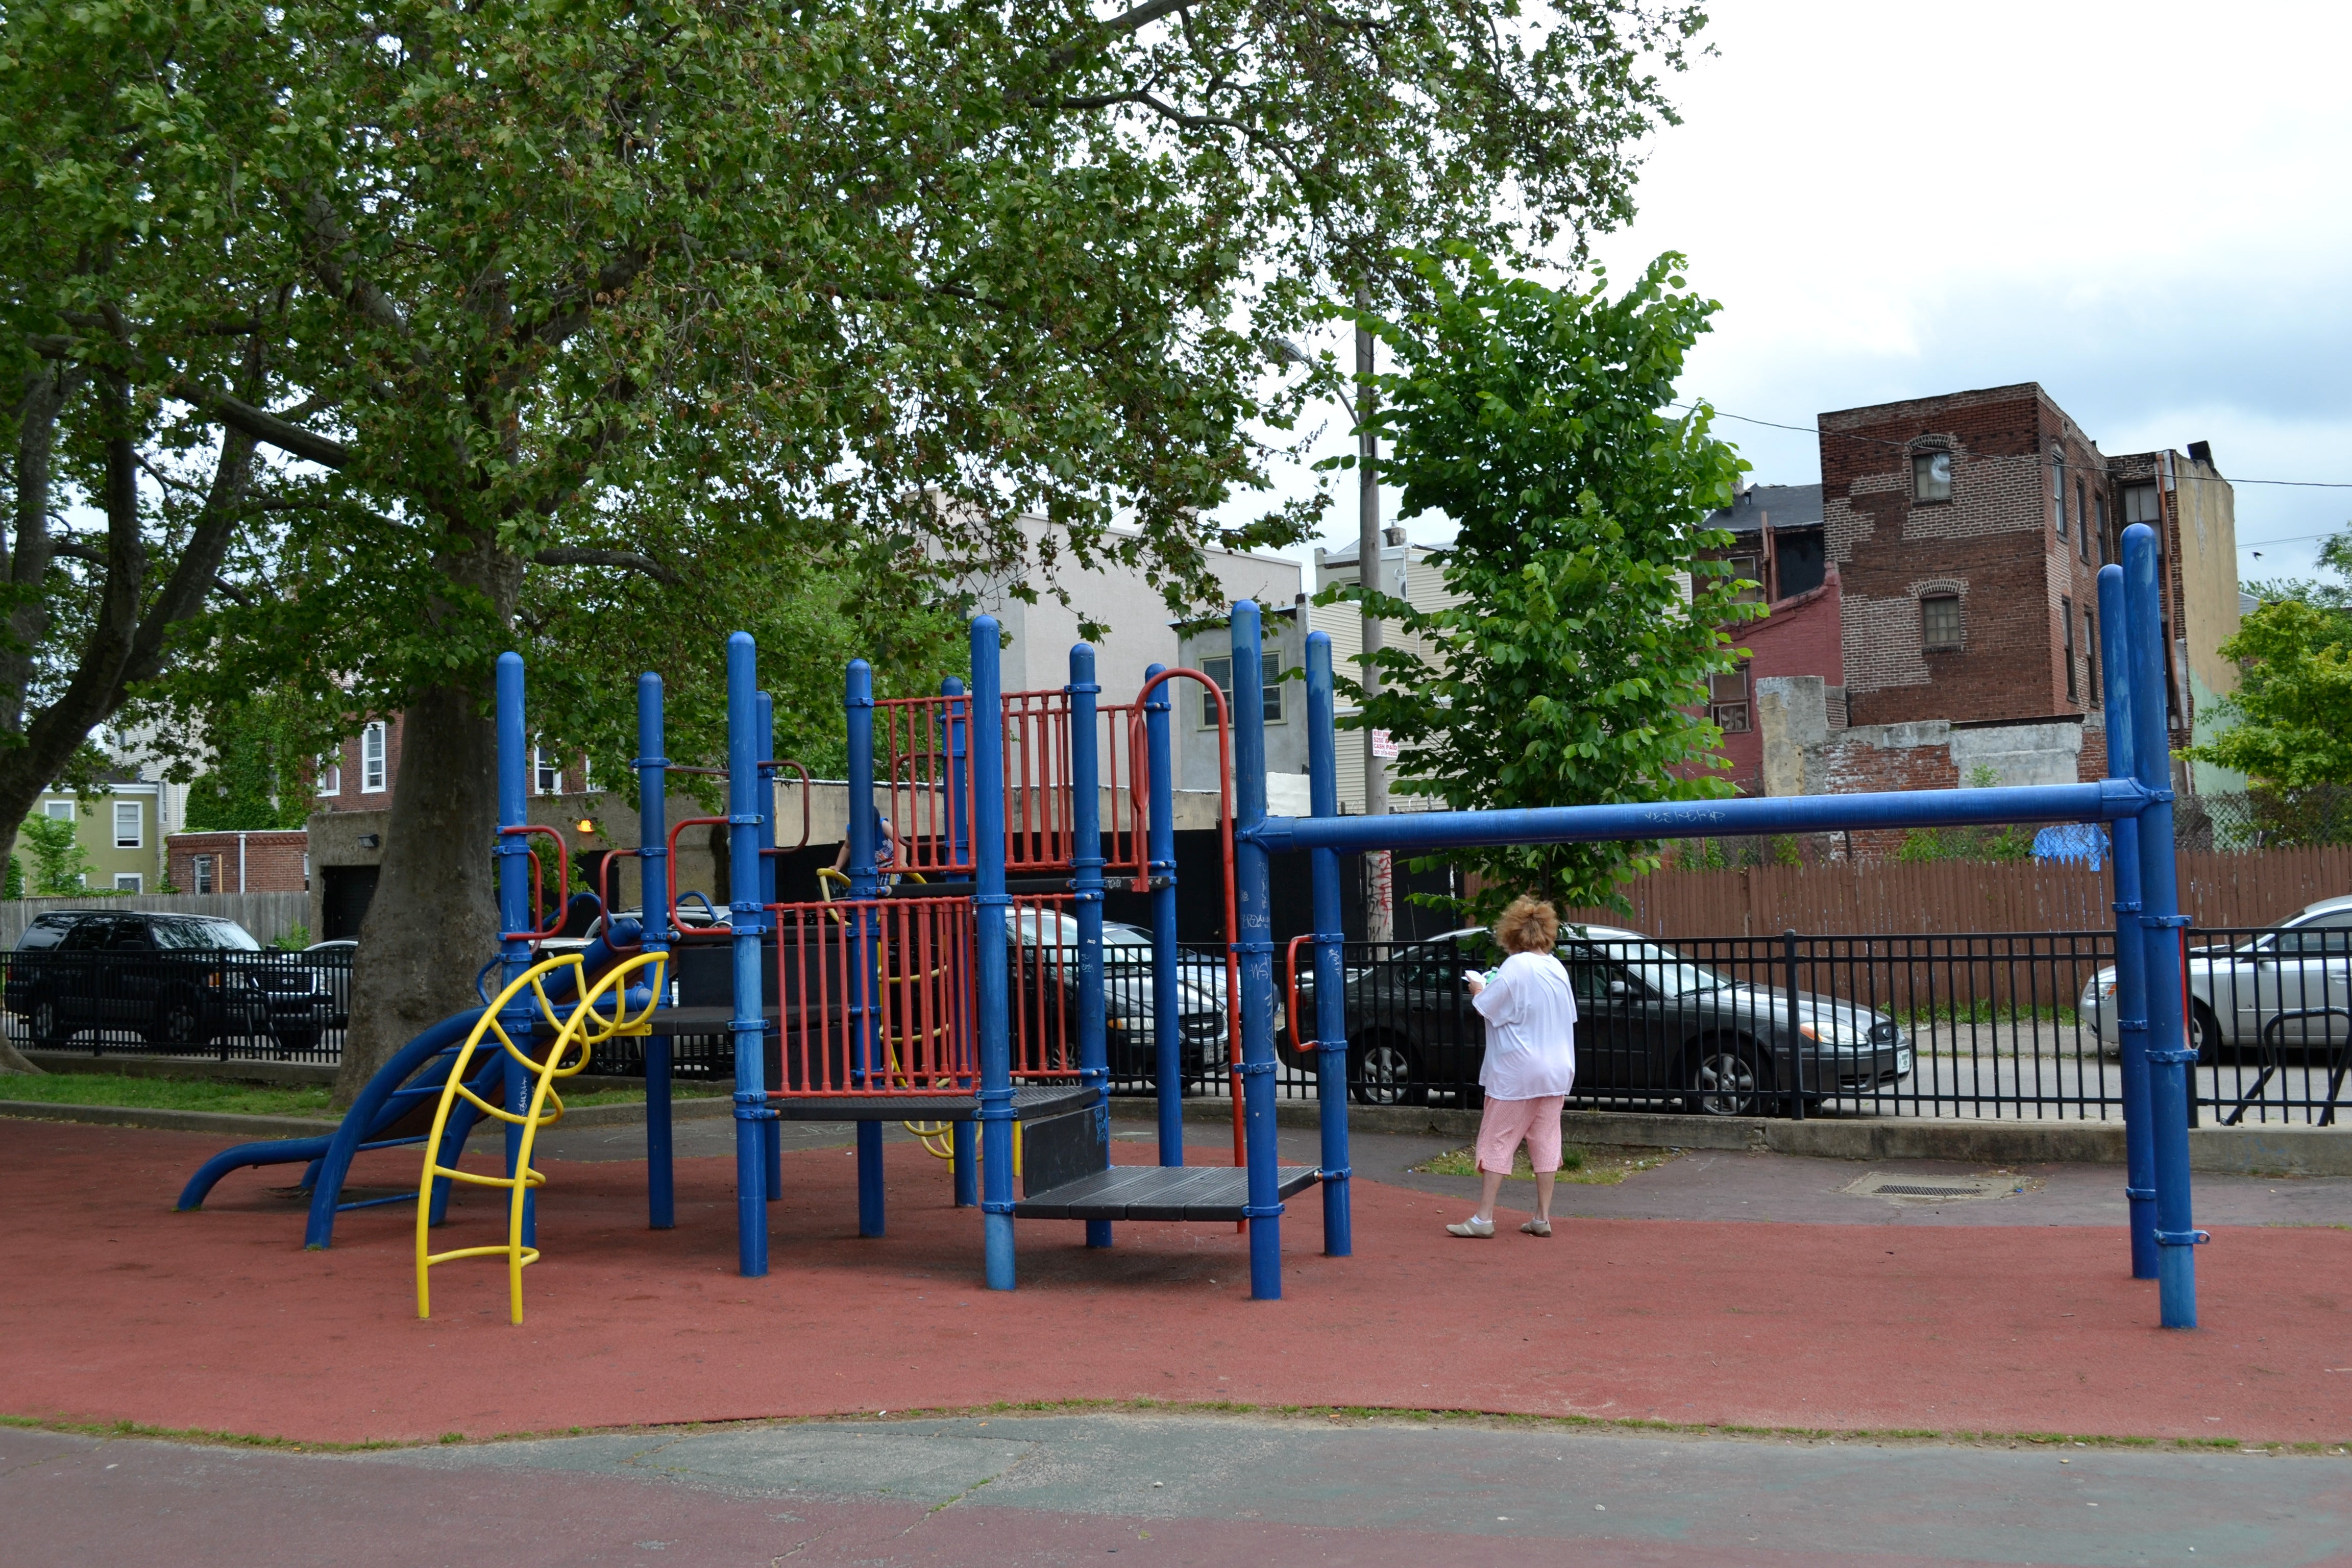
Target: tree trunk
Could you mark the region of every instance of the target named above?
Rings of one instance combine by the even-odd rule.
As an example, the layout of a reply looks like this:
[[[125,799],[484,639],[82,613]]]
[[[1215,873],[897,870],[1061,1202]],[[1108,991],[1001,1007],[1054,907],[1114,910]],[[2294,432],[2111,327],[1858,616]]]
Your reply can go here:
[[[495,726],[484,711],[488,688],[487,670],[478,686],[438,685],[417,691],[404,709],[402,752],[377,888],[362,925],[352,971],[351,1021],[335,1086],[335,1102],[347,1106],[378,1068],[415,1034],[456,1011],[480,1005],[474,978],[498,951],[492,850],[496,824]],[[519,559],[484,547],[444,560],[446,574],[489,595],[503,621],[510,626],[523,571]]]

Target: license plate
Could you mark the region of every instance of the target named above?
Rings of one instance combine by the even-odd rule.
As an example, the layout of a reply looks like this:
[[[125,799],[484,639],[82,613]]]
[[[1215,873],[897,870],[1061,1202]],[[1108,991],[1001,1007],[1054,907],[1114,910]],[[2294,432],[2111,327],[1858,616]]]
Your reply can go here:
[[[1898,1050],[1896,1063],[1898,1075],[1908,1075],[1913,1069],[1913,1048],[1906,1047]]]

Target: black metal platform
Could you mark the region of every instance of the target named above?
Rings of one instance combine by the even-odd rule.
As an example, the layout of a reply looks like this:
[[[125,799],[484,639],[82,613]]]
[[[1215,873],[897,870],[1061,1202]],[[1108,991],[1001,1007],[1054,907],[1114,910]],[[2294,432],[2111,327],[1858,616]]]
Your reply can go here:
[[[1246,1167],[1200,1167],[1123,1166],[1099,1172],[1049,1191],[1016,1201],[1013,1211],[1016,1218],[1092,1220],[1241,1220],[1246,1202]],[[1310,1167],[1277,1167],[1277,1194],[1286,1199],[1315,1184],[1320,1173]]]
[[[976,1121],[976,1097],[969,1094],[900,1095],[771,1096],[768,1103],[783,1121],[887,1121],[957,1122]],[[1012,1103],[1016,1119],[1025,1123],[1091,1107],[1100,1101],[1099,1092],[1075,1084],[1015,1087]]]

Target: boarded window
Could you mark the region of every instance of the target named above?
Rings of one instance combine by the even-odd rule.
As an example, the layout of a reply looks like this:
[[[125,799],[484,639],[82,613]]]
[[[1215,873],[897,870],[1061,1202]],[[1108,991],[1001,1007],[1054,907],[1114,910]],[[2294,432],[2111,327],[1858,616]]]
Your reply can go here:
[[[1712,675],[1709,679],[1709,718],[1727,733],[1746,733],[1751,729],[1750,707],[1748,699],[1747,669],[1743,668]]]

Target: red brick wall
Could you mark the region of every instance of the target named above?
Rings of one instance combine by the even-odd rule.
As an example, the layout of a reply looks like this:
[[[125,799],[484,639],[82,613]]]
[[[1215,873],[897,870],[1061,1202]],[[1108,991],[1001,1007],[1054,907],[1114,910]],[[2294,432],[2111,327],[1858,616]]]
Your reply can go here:
[[[362,792],[362,742],[357,736],[344,741],[339,749],[341,792],[332,795],[318,795],[313,805],[317,811],[378,811],[389,808],[399,771],[404,731],[401,716],[395,715],[386,721],[385,761],[385,788],[380,792]]]
[[[213,893],[307,891],[308,832],[298,829],[277,831],[183,833],[167,837],[167,865],[171,883],[182,892],[197,891],[196,858],[211,856],[214,865]],[[240,884],[240,837],[244,839],[242,861],[243,879]]]
[[[1754,680],[1772,677],[1819,676],[1833,688],[1843,683],[1841,625],[1841,581],[1837,567],[1832,566],[1822,587],[1776,605],[1768,619],[1732,628],[1736,645],[1748,649],[1752,657],[1748,669],[1751,720],[1748,732],[1726,734],[1722,752],[1734,765],[1727,777],[1745,794],[1761,794],[1762,736],[1754,718]]]
[[[1927,720],[2029,720],[2084,711],[2089,702],[2083,612],[2095,606],[2096,542],[2085,560],[2074,480],[2095,496],[2105,460],[2072,420],[2032,384],[1822,415],[1820,421],[1827,554],[1843,574],[1843,663],[1851,721],[1856,726]],[[1963,643],[1955,652],[1924,650],[1919,600],[1932,593],[1956,593],[1962,601]],[[1953,495],[1948,502],[1914,502],[1911,462],[1916,452],[1946,449],[1953,456]],[[2054,447],[2064,451],[2068,531],[2063,542],[2054,534],[2050,455]],[[2069,700],[2059,617],[2062,598],[2069,604],[2075,649],[2075,697]]]

